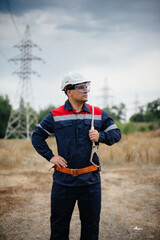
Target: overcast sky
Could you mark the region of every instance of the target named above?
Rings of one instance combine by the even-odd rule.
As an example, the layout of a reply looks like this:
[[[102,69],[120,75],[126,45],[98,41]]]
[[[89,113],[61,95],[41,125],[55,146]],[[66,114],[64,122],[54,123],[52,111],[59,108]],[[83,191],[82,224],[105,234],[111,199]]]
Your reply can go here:
[[[19,50],[12,47],[21,41],[24,35],[26,25],[30,26],[31,37],[32,41],[39,45],[42,51],[33,48],[32,54],[40,57],[47,63],[32,61],[32,69],[38,72],[42,76],[39,78],[33,74],[31,78],[32,82],[32,90],[34,98],[34,107],[38,110],[43,108],[51,104],[58,106],[64,103],[66,97],[60,89],[62,78],[67,71],[77,70],[87,77],[92,82],[91,91],[89,95],[89,103],[103,108],[107,100],[109,105],[124,103],[128,109],[127,118],[134,112],[135,105],[134,103],[136,98],[139,105],[143,105],[160,97],[160,0],[49,0],[1,0],[0,7],[0,94],[7,94],[12,104],[14,104],[16,92],[19,82],[18,76],[12,73],[20,68],[12,62],[8,62],[9,59],[19,55]],[[8,6],[8,1],[10,6],[10,13]],[[108,95],[108,99],[103,97]],[[108,85],[109,90],[106,89]]]

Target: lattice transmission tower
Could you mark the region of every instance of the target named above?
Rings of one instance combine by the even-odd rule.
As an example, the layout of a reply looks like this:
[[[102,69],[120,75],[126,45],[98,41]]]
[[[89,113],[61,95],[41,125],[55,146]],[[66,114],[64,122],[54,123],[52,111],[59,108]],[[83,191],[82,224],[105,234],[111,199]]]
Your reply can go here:
[[[134,105],[134,112],[137,113],[138,113],[139,109],[139,103],[138,94],[136,92],[135,96]]]
[[[32,105],[33,97],[31,87],[31,74],[37,74],[36,72],[31,70],[31,64],[33,60],[38,60],[42,61],[42,59],[38,57],[32,55],[32,49],[36,47],[40,49],[37,44],[33,43],[30,39],[30,31],[29,26],[26,26],[24,37],[18,44],[13,47],[17,47],[21,54],[9,60],[15,63],[19,62],[20,63],[20,67],[18,71],[14,72],[14,73],[18,75],[20,80],[18,87],[18,89],[16,95],[15,105],[16,109],[12,109],[7,128],[5,136],[5,139],[12,138],[12,137],[17,138],[25,138],[28,140],[30,139],[31,133],[33,129],[37,122],[37,116],[34,110],[31,105]]]

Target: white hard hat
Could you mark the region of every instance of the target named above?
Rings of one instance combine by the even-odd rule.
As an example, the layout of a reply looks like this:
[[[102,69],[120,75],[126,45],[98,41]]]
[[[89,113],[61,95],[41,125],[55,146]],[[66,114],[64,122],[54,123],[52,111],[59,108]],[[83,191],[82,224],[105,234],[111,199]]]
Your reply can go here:
[[[83,76],[78,72],[74,71],[70,72],[68,72],[65,76],[62,81],[61,88],[62,91],[65,91],[66,86],[69,85],[74,85],[84,83],[89,83],[92,81],[89,81]]]

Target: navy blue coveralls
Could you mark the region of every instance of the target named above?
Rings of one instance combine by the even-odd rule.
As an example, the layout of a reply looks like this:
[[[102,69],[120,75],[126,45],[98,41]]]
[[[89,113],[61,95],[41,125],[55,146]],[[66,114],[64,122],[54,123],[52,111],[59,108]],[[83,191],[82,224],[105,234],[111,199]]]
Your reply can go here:
[[[76,202],[77,200],[80,214],[81,226],[81,240],[98,240],[101,203],[101,187],[99,171],[96,171],[79,175],[75,177],[71,175],[55,170],[53,176],[53,182],[51,196],[51,240],[69,240],[69,227],[72,214]],[[54,135],[56,138],[58,153],[61,156],[67,161],[67,167],[73,169],[80,169],[91,165],[90,158],[92,147],[92,143],[89,138],[89,129],[91,128],[92,108],[89,104],[84,103],[82,110],[78,113],[73,109],[68,100],[67,100],[64,105],[51,111],[36,127],[32,135],[32,143],[38,153],[49,161],[54,155],[52,151],[47,144],[45,140],[50,135]],[[102,110],[100,108],[94,107],[94,127],[99,133],[99,142],[111,145],[119,141],[121,137],[121,133],[112,119]],[[94,161],[96,164],[98,160],[96,155],[94,155]]]

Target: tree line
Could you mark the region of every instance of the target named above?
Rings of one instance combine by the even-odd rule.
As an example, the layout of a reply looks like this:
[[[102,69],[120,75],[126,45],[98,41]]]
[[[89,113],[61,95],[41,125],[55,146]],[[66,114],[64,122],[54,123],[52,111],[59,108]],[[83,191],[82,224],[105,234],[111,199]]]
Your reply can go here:
[[[156,127],[160,127],[160,98],[149,103],[145,106],[139,108],[139,111],[131,116],[129,120],[129,123],[121,123],[125,121],[126,117],[126,107],[124,103],[120,103],[119,105],[115,105],[110,108],[106,106],[103,110],[110,116],[111,116],[123,133],[134,132],[135,126],[134,124],[139,123],[147,123],[151,124],[149,126],[148,124],[146,129],[143,127],[146,125],[144,125],[138,128],[143,131],[144,130],[149,129],[147,130],[153,130],[156,123]],[[11,114],[12,106],[7,95],[3,96],[4,95],[0,95],[0,138],[4,138],[9,118],[10,114]],[[40,122],[50,111],[50,110],[55,108],[55,106],[54,105],[50,105],[43,109],[41,109],[38,113],[37,111],[38,122]],[[35,127],[34,125],[33,128]]]

